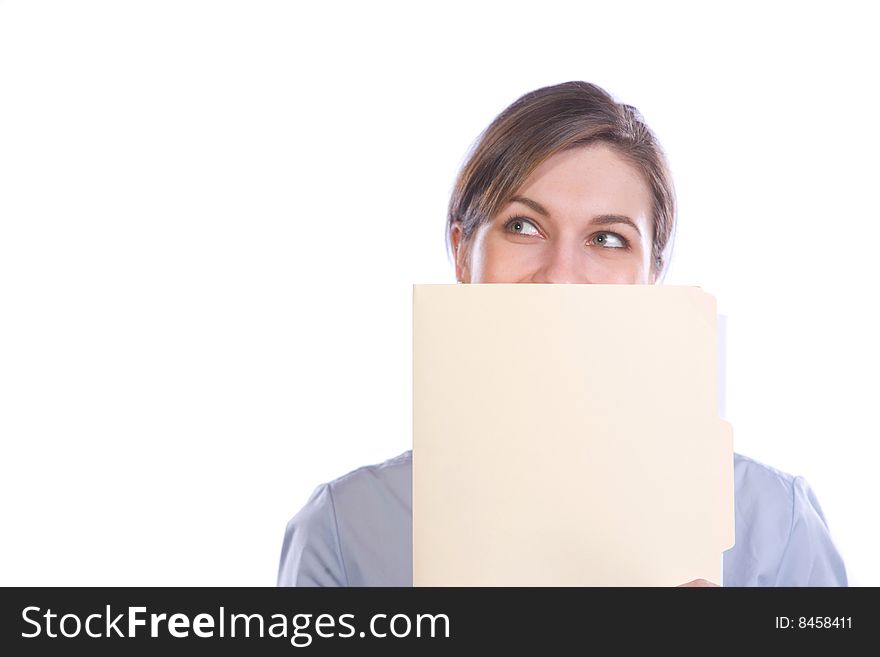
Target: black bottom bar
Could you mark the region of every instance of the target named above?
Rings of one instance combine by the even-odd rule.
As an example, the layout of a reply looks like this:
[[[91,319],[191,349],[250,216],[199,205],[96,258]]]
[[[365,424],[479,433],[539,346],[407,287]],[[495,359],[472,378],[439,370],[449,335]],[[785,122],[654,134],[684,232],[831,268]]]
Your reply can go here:
[[[537,651],[601,648],[667,647],[679,650],[745,649],[841,648],[871,645],[880,612],[876,589],[789,588],[591,588],[365,589],[181,588],[15,588],[2,590],[2,654],[52,654],[82,649],[90,654],[118,654],[131,649],[161,650],[163,655],[223,650],[256,654],[283,654],[302,649],[314,654],[339,654],[346,651],[391,654],[445,654],[454,649]]]

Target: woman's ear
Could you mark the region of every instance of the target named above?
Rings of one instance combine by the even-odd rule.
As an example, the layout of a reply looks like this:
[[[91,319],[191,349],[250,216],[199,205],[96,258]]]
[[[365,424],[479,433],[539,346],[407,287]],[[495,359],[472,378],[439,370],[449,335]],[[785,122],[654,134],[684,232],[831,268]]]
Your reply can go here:
[[[656,257],[651,268],[650,272],[650,276],[651,284],[657,284],[661,278],[663,271],[663,262],[662,257]]]
[[[461,221],[457,220],[452,223],[451,230],[451,239],[455,261],[455,269],[456,281],[461,282],[468,283],[470,279],[470,275],[468,263],[467,250],[464,240],[463,229]]]

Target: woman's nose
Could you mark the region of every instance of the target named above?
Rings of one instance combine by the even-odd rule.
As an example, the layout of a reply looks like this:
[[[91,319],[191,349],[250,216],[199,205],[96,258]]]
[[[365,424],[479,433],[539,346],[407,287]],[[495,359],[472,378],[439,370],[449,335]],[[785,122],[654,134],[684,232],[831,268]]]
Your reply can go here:
[[[559,244],[547,250],[545,260],[532,278],[531,282],[538,283],[591,283],[581,245]]]

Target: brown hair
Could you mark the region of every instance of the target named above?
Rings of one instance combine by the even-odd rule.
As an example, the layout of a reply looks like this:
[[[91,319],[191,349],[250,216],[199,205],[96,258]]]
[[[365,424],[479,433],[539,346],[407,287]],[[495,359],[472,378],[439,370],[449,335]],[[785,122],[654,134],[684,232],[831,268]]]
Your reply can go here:
[[[597,142],[608,143],[643,173],[653,198],[652,270],[658,275],[666,265],[666,251],[670,243],[675,220],[675,195],[669,168],[662,148],[636,108],[617,102],[599,86],[581,81],[572,81],[541,88],[523,95],[499,114],[477,139],[457,177],[448,207],[446,239],[449,252],[452,225],[455,220],[462,221],[462,244],[469,244],[475,229],[496,215],[541,163],[556,153]]]

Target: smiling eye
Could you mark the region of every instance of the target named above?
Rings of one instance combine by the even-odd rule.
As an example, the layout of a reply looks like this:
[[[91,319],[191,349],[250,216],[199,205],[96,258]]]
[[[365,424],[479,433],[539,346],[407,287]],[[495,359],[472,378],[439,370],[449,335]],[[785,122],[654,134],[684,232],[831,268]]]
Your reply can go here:
[[[510,232],[522,235],[540,235],[533,223],[526,219],[522,218],[513,218],[505,224],[505,229]]]
[[[597,234],[591,241],[591,243],[607,248],[626,248],[627,244],[626,240],[619,235],[609,232],[603,232]]]

